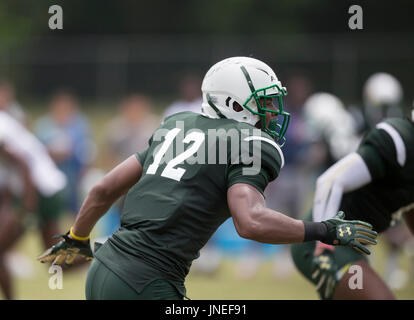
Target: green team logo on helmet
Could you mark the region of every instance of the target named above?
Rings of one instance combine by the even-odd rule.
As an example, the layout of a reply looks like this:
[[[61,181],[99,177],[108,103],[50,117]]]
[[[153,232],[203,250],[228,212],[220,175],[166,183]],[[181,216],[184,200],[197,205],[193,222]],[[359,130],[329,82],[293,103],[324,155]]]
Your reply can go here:
[[[283,146],[286,141],[285,135],[290,121],[290,114],[284,111],[282,98],[288,94],[286,88],[280,87],[276,84],[264,88],[256,89],[254,88],[253,83],[248,72],[244,66],[240,66],[241,69],[248,83],[250,90],[252,92],[242,106],[252,113],[260,117],[261,125],[262,130],[275,138],[280,146]],[[270,121],[268,126],[266,122],[266,113],[268,112],[276,115],[276,119]],[[257,106],[257,112],[248,107],[248,104],[253,98]],[[270,95],[269,91],[273,91],[275,87],[279,93]],[[272,106],[277,106],[276,110],[269,108],[269,100]]]

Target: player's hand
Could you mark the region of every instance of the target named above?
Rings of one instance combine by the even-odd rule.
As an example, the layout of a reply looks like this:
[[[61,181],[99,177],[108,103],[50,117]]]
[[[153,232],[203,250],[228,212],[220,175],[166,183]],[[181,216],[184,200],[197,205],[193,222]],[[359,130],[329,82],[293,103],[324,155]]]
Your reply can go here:
[[[315,247],[314,253],[313,254],[315,257],[321,255],[325,250],[334,251],[335,249],[336,248],[332,245],[329,245],[319,241],[317,241]]]
[[[89,240],[85,241],[81,241],[73,239],[69,237],[69,231],[65,234],[55,236],[55,238],[64,238],[62,240],[52,247],[46,250],[44,253],[37,257],[38,260],[43,263],[48,262],[52,262],[53,265],[59,265],[63,264],[67,266],[71,265],[77,256],[81,256],[90,262],[93,258],[93,254],[91,249]]]
[[[334,218],[322,222],[328,227],[328,236],[323,242],[327,244],[349,246],[361,253],[369,255],[370,251],[366,247],[366,245],[373,245],[377,244],[376,238],[378,234],[372,230],[372,225],[363,221],[353,220],[344,220],[345,214],[340,210]]]
[[[312,264],[312,275],[311,277],[313,282],[316,286],[317,291],[322,299],[331,299],[335,289],[337,282],[337,274],[338,268],[333,257],[333,252],[329,250],[324,250],[320,255],[313,257]]]

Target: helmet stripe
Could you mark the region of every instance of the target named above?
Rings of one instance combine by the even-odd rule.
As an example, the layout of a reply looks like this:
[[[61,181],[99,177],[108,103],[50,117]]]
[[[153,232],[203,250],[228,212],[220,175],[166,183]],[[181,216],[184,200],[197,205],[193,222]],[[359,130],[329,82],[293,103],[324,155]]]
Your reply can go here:
[[[253,83],[249,74],[247,70],[244,66],[240,66],[241,69],[248,83],[250,89],[253,94],[255,91],[255,89]]]
[[[206,96],[208,104],[210,105],[220,118],[226,118],[214,104],[212,101],[212,100],[209,94],[207,92]]]

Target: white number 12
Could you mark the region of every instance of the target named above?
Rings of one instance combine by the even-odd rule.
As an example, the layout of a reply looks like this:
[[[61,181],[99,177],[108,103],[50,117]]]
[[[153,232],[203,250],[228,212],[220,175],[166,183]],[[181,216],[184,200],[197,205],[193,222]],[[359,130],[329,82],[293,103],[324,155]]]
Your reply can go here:
[[[191,147],[168,162],[164,170],[162,171],[161,176],[175,180],[180,181],[186,170],[182,168],[175,168],[178,164],[182,163],[187,159],[196,153],[204,141],[205,137],[204,133],[195,131],[190,133],[184,138],[183,142],[186,143],[194,142]],[[149,166],[146,173],[149,174],[155,174],[158,168],[163,157],[167,151],[177,135],[181,130],[180,128],[174,128],[167,133],[164,141],[161,147],[155,155],[153,163]]]

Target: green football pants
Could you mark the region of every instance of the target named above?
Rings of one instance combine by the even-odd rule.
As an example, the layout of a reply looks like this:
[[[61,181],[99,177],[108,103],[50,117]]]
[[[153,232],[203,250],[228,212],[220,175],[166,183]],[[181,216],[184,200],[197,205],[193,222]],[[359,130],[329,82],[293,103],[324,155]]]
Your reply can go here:
[[[97,259],[94,259],[88,271],[85,292],[87,300],[182,300],[182,297],[174,286],[167,281],[161,279],[155,280],[149,284],[139,293],[135,290]]]

